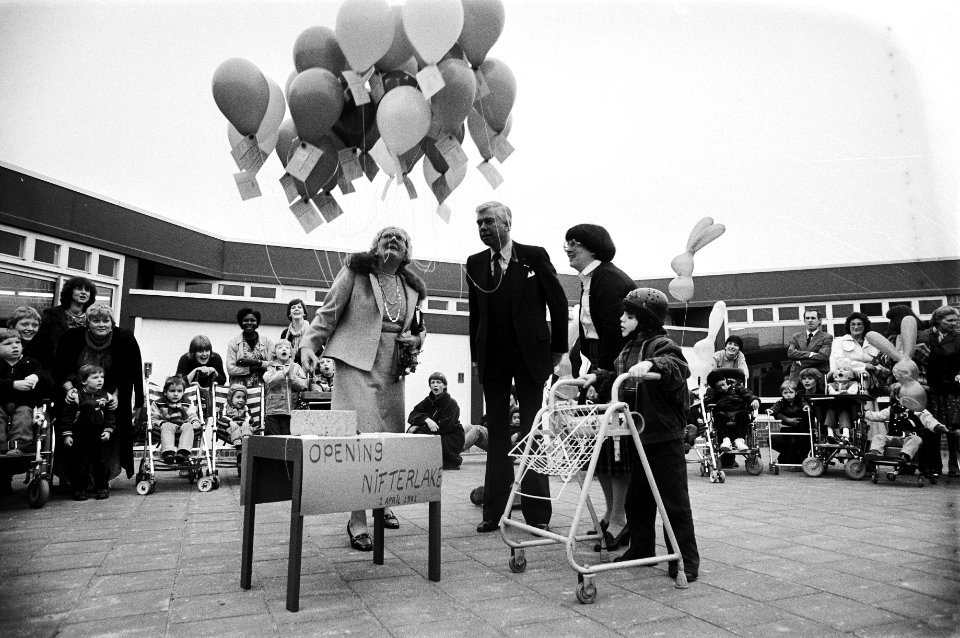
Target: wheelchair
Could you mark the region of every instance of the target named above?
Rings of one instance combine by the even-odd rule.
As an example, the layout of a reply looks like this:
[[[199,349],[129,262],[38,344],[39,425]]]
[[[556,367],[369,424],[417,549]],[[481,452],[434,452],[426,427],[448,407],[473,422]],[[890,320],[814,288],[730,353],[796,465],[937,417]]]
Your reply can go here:
[[[739,456],[744,457],[744,468],[749,475],[756,476],[762,474],[764,469],[756,429],[756,412],[751,409],[746,431],[743,438],[747,448],[725,450],[721,449],[721,441],[716,430],[716,406],[704,403],[704,399],[701,395],[700,402],[701,418],[705,424],[704,433],[695,442],[693,448],[700,460],[700,476],[709,478],[711,483],[725,483],[726,473],[721,461],[725,454],[729,460]],[[729,368],[714,370],[711,374],[720,373],[729,378],[737,378],[742,382],[744,378],[741,370]]]
[[[863,404],[875,400],[867,394],[841,395],[813,394],[808,396],[811,407],[809,413],[813,438],[813,453],[802,462],[802,470],[807,476],[816,477],[823,476],[831,465],[842,465],[846,476],[853,480],[861,480],[867,475],[867,468],[862,456],[869,447],[866,427],[863,417]],[[828,408],[839,409],[854,409],[849,438],[829,436],[822,417],[816,415],[822,415]]]

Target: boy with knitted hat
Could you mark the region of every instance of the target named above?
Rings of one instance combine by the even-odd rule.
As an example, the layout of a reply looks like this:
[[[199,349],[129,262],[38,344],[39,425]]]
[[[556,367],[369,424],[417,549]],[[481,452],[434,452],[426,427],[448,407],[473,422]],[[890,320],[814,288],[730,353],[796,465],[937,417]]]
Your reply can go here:
[[[408,419],[409,424],[408,433],[440,435],[444,470],[458,470],[462,462],[461,451],[464,445],[464,430],[459,421],[460,409],[457,403],[447,392],[447,378],[440,372],[433,372],[428,379],[430,391],[425,399],[416,405],[411,412]]]

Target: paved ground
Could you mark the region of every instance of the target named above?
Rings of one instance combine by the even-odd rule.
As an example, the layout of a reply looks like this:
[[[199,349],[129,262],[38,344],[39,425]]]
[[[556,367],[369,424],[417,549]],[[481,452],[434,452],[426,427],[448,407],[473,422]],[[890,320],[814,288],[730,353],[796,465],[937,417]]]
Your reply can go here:
[[[4,636],[415,636],[673,636],[960,636],[960,559],[958,555],[960,478],[918,489],[913,481],[852,482],[835,470],[816,480],[797,473],[752,477],[733,469],[725,484],[711,484],[689,465],[691,492],[702,559],[700,579],[686,590],[675,589],[663,566],[614,571],[597,577],[598,597],[592,606],[576,602],[576,577],[559,545],[527,550],[527,572],[513,575],[507,565],[509,553],[499,534],[476,534],[480,511],[468,501],[468,492],[482,481],[484,456],[471,454],[460,471],[445,473],[443,489],[443,575],[439,584],[426,580],[426,505],[397,508],[401,529],[387,532],[385,565],[374,566],[369,555],[348,548],[344,514],[306,518],[301,612],[284,610],[288,506],[259,506],[253,589],[239,589],[241,511],[237,473],[227,469],[221,489],[205,494],[170,474],[161,475],[155,494],[138,497],[132,481],[118,484],[109,500],[77,503],[58,493],[42,510],[29,510],[19,483],[14,496],[0,499],[0,633]],[[578,490],[568,486],[555,506],[554,529],[569,523]]]

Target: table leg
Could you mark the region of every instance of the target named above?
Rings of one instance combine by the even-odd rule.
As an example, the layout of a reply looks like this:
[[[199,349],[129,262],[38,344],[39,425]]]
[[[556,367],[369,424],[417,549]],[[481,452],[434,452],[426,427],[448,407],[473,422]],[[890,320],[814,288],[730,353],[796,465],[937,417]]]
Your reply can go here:
[[[244,510],[242,538],[241,575],[241,589],[250,589],[251,585],[253,546],[254,542],[255,514],[256,507],[253,496],[253,490],[256,473],[254,469],[254,460],[244,453],[243,466],[243,488],[246,499]]]
[[[428,569],[428,576],[429,580],[437,582],[441,579],[441,501],[430,501],[429,506]]]
[[[380,565],[384,565],[384,508],[373,509],[374,527],[374,536],[373,559],[374,564]]]

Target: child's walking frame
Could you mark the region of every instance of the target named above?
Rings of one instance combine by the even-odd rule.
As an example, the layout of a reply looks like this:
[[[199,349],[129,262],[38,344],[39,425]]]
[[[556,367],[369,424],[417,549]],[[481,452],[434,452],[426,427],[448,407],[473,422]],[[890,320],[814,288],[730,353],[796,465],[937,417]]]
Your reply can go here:
[[[590,405],[558,406],[556,396],[558,388],[564,385],[582,385],[582,380],[562,379],[551,387],[546,407],[541,408],[528,435],[522,438],[511,451],[511,455],[520,458],[519,475],[513,485],[500,524],[502,537],[511,550],[509,566],[514,573],[522,573],[526,567],[525,548],[564,543],[568,562],[578,575],[577,599],[584,604],[594,603],[597,591],[593,579],[600,572],[624,568],[653,565],[661,562],[678,561],[676,587],[682,589],[688,586],[679,547],[639,436],[643,429],[642,416],[638,427],[627,403],[615,401],[607,405]],[[634,472],[642,470],[645,474],[662,520],[663,529],[675,553],[610,563],[605,541],[599,523],[589,492],[603,442],[607,437],[632,436],[642,467],[633,467]],[[569,531],[565,536],[511,519],[510,515],[518,495],[524,498],[546,498],[520,493],[521,480],[526,472],[533,470],[562,479],[565,485],[575,477],[581,491]],[[578,563],[576,549],[577,542],[588,542],[591,546],[597,541],[601,542],[600,564]],[[594,533],[576,534],[585,506],[589,513]],[[522,541],[511,538],[510,529],[528,533],[540,538]],[[618,397],[620,384],[632,375],[628,373],[619,376],[613,383],[611,397]],[[659,380],[660,374],[648,373],[642,380]]]

